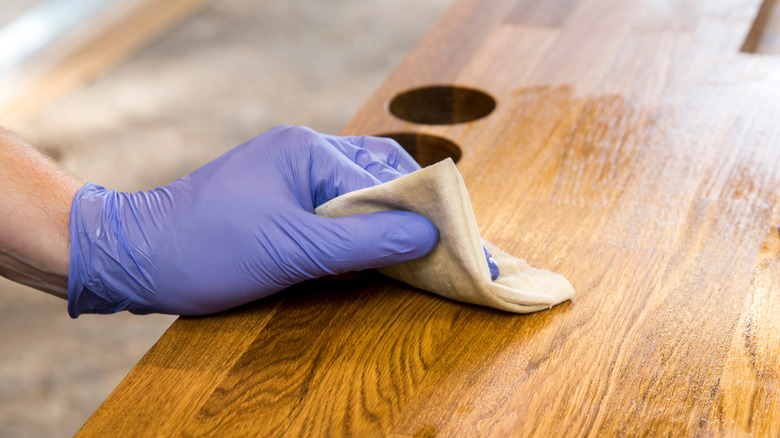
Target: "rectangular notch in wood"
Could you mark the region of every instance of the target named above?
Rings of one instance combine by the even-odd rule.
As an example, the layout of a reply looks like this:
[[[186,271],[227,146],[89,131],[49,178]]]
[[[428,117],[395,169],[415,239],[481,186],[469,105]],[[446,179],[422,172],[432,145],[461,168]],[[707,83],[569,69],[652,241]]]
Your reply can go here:
[[[742,46],[740,51],[746,53],[757,53],[771,55],[780,55],[780,7],[776,7],[777,0],[763,0],[752,26]]]

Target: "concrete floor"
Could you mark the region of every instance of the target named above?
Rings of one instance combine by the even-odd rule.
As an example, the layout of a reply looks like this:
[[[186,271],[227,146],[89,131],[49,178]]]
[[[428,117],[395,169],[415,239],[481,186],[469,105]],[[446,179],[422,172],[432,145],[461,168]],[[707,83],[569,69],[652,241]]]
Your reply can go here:
[[[189,172],[241,142],[280,123],[302,124],[327,133],[336,133],[452,1],[448,0],[345,0],[324,2],[315,0],[221,0],[214,3],[106,76],[50,105],[19,132],[85,180],[122,190],[140,190],[162,185]],[[161,315],[139,316],[120,314],[108,316],[85,315],[77,320],[68,319],[64,301],[0,279],[0,437],[72,436],[175,318]]]

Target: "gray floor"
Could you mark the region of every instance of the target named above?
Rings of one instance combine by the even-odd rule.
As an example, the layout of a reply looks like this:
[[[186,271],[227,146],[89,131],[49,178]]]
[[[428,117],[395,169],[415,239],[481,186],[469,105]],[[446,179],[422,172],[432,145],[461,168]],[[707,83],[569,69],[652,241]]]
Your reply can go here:
[[[216,2],[117,69],[92,84],[52,104],[20,133],[86,180],[123,190],[140,190],[164,184],[187,173],[239,143],[275,125],[283,123],[306,125],[323,132],[336,133],[444,10],[452,0],[348,0],[332,1],[302,0],[225,0]],[[72,436],[172,321],[173,317],[156,315],[142,317],[125,314],[68,319],[63,301],[0,279],[0,437]]]

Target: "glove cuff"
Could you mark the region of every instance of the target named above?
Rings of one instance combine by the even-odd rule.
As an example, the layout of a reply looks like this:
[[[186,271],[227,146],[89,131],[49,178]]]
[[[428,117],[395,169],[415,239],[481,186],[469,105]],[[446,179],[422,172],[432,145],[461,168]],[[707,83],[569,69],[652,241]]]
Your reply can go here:
[[[132,291],[138,290],[139,285],[135,283],[122,264],[128,253],[121,230],[119,210],[122,202],[121,194],[90,182],[80,189],[75,196],[71,207],[70,222],[70,253],[68,283],[68,313],[73,319],[84,313],[97,313],[106,314],[126,310],[140,314],[150,313],[149,303]]]

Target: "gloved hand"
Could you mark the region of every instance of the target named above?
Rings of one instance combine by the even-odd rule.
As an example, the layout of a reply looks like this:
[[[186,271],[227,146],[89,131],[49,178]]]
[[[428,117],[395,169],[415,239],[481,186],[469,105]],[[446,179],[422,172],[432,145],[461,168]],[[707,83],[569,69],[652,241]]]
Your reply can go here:
[[[271,130],[239,146],[187,176],[164,187],[147,192],[121,193],[88,183],[75,195],[70,216],[71,250],[68,286],[68,311],[73,318],[82,313],[110,313],[125,310],[141,314],[153,312],[187,315],[216,313],[266,296],[296,283],[324,275],[387,266],[422,257],[435,247],[439,232],[429,220],[412,212],[392,211],[329,220],[312,214],[315,207],[341,194],[385,182],[420,168],[411,157],[392,140],[373,137],[341,137],[322,135],[305,128],[281,126]]]

